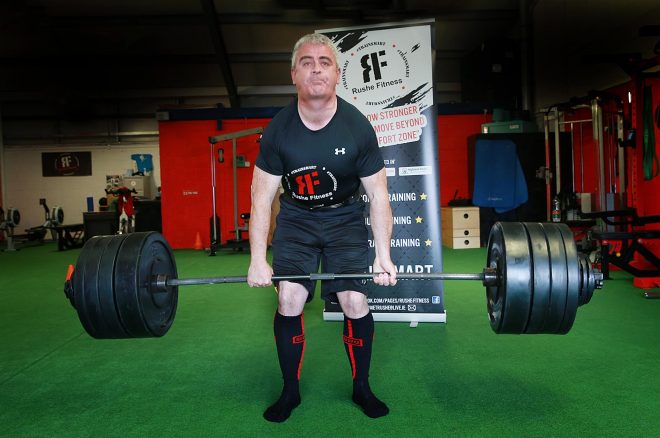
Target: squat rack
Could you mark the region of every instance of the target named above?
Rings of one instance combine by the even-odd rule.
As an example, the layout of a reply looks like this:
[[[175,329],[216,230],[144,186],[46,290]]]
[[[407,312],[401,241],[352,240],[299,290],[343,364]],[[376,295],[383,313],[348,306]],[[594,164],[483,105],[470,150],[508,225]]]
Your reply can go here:
[[[554,133],[555,183],[555,193],[559,194],[562,190],[561,153],[560,144],[560,132],[564,132],[567,124],[571,135],[571,171],[573,191],[577,191],[575,176],[575,153],[574,134],[575,126],[579,126],[580,144],[581,193],[584,193],[584,157],[583,126],[591,124],[593,141],[593,145],[598,157],[597,171],[598,179],[598,195],[596,208],[600,210],[611,210],[616,206],[608,206],[607,193],[617,192],[623,194],[626,190],[626,170],[625,151],[623,146],[624,130],[624,119],[621,107],[614,113],[605,111],[601,97],[594,97],[586,103],[570,105],[556,105],[545,111],[544,116],[545,153],[547,173],[545,173],[546,187],[547,221],[551,219],[552,188],[551,181],[552,175],[550,171],[552,147],[549,134]],[[618,164],[616,170],[611,162],[611,154],[607,154],[608,162],[605,162],[606,150],[605,131],[609,129],[608,153],[612,146],[612,137],[616,135],[617,160]],[[565,114],[567,110],[576,110],[588,107],[591,114],[591,118],[571,120],[566,120]],[[604,114],[611,116],[612,124],[603,125],[603,118]],[[609,190],[606,186],[605,174],[609,171]],[[615,182],[618,175],[618,186]]]

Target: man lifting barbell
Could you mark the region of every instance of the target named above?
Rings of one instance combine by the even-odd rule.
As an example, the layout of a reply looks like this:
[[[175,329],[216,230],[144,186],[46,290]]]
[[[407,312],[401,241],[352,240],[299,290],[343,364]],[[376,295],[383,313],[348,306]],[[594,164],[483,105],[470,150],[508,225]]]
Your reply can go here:
[[[491,327],[495,333],[531,334],[536,333],[565,334],[572,328],[578,306],[588,303],[595,289],[602,287],[602,274],[593,268],[584,255],[578,254],[572,233],[565,224],[515,223],[496,223],[489,233],[486,266],[482,273],[465,274],[457,273],[397,274],[389,256],[390,212],[382,160],[373,145],[350,160],[363,165],[354,169],[352,185],[343,180],[329,205],[311,204],[310,187],[323,191],[319,175],[304,173],[313,166],[330,166],[332,162],[311,161],[304,147],[285,135],[290,134],[300,140],[312,135],[314,151],[323,151],[324,143],[315,136],[331,127],[336,130],[352,107],[334,95],[337,73],[336,56],[321,36],[302,37],[294,50],[292,76],[299,90],[299,100],[281,112],[264,134],[254,176],[250,236],[252,259],[247,277],[178,278],[172,249],[160,234],[153,232],[93,237],[86,242],[75,266],[67,275],[65,293],[74,307],[85,330],[94,338],[162,337],[173,324],[178,300],[178,287],[185,285],[247,282],[252,286],[278,285],[278,306],[274,328],[284,383],[282,397],[263,414],[269,421],[284,421],[299,403],[298,380],[304,345],[302,308],[311,295],[314,281],[323,280],[322,297],[329,298],[335,293],[346,315],[344,339],[354,378],[354,400],[372,417],[387,415],[389,408],[371,393],[367,380],[374,323],[362,292],[364,280],[371,279],[381,285],[392,285],[399,279],[480,280],[486,288],[487,306]],[[372,224],[376,242],[376,257],[372,274],[366,273],[367,252],[361,201],[351,196],[361,181],[370,199]],[[267,264],[265,255],[271,203],[281,179],[286,184],[273,245],[273,269]],[[325,109],[312,111],[314,102],[332,103],[335,96],[334,104]],[[360,123],[366,136],[368,131],[359,115],[353,114],[353,123]],[[272,153],[271,147],[291,152],[283,158]],[[338,229],[330,236],[322,234],[328,225]],[[323,264],[323,273],[316,273],[319,261]],[[287,121],[291,130],[280,131]],[[306,161],[291,164],[290,158]],[[327,246],[316,244],[324,238]]]
[[[392,223],[384,164],[375,133],[369,121],[354,107],[335,95],[340,71],[337,61],[337,50],[330,39],[320,34],[304,35],[295,45],[292,57],[291,76],[297,90],[297,98],[274,117],[263,133],[252,181],[252,203],[250,233],[251,260],[247,281],[251,287],[270,286],[273,273],[289,275],[317,272],[320,262],[323,272],[363,273],[368,271],[368,244],[363,212],[365,206],[359,191],[361,184],[370,200],[370,212],[376,255],[373,265],[374,281],[383,286],[396,285],[396,269],[390,258],[390,242]],[[353,399],[369,417],[377,418],[388,414],[389,408],[372,393],[368,380],[375,324],[366,299],[366,283],[360,280],[335,279],[322,283],[322,298],[339,303],[344,314],[344,342],[353,377]],[[283,422],[300,403],[299,382],[305,344],[303,307],[312,298],[315,286],[313,281],[277,281],[278,305],[274,321],[275,342],[284,383],[280,398],[264,412],[264,418],[274,422]],[[271,204],[281,182],[284,189],[272,244],[273,268],[266,261],[267,238],[270,222]]]

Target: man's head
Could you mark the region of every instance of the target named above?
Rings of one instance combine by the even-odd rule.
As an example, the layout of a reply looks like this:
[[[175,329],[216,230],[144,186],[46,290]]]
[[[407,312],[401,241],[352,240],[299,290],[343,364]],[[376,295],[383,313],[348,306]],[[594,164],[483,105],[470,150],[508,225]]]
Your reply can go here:
[[[297,61],[298,52],[300,48],[303,44],[316,44],[326,46],[332,51],[335,64],[339,57],[338,51],[331,39],[324,35],[319,33],[313,33],[305,35],[298,40],[295,44],[293,49],[291,63],[291,68],[293,69]]]
[[[329,38],[321,34],[310,34],[304,36],[295,44],[292,57],[291,78],[297,89],[299,98],[303,100],[318,99],[327,99],[335,96],[335,88],[338,83],[340,70],[337,61],[337,49]]]

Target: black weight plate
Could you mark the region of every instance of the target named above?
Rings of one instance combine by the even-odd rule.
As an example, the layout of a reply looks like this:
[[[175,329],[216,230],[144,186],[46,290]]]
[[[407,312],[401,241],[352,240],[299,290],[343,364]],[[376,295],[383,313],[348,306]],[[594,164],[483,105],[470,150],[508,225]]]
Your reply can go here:
[[[586,290],[583,294],[582,299],[578,305],[583,305],[589,303],[593,295],[596,285],[595,272],[591,263],[588,257],[584,254],[580,256],[582,261],[585,266],[588,273],[586,277]]]
[[[142,312],[150,332],[155,336],[162,336],[168,331],[172,324],[175,316],[178,299],[178,287],[169,287],[164,291],[154,292],[151,287],[152,282],[156,274],[163,274],[170,278],[177,279],[176,263],[171,248],[160,233],[151,233],[145,242],[142,254],[148,254],[140,259],[139,270],[140,287],[139,294]]]
[[[116,303],[121,322],[128,333],[134,337],[151,337],[164,335],[172,324],[175,314],[179,288],[171,287],[165,292],[153,293],[151,286],[154,274],[165,274],[176,279],[176,269],[173,255],[169,246],[162,236],[155,232],[129,233],[120,248],[115,267],[115,293]]]
[[[595,283],[594,274],[589,260],[587,256],[583,254],[579,255],[581,270],[581,284],[578,305],[581,306],[585,304],[589,303],[593,294],[595,287]]]
[[[104,317],[104,322],[105,330],[98,334],[104,338],[127,338],[131,337],[121,323],[115,302],[114,270],[117,256],[120,247],[127,235],[118,235],[114,236],[105,236],[103,244],[103,249],[99,263],[97,292],[101,313]]]
[[[526,334],[542,333],[546,318],[549,310],[551,291],[551,269],[548,245],[545,232],[540,223],[524,223],[529,239],[531,251],[531,260],[533,277],[531,282],[533,290],[531,298],[530,312],[525,332]]]
[[[93,244],[83,261],[85,265],[85,271],[83,297],[83,305],[86,311],[86,314],[95,328],[94,334],[89,333],[94,337],[101,339],[108,337],[108,328],[105,322],[106,318],[99,302],[98,277],[101,272],[113,268],[100,265],[102,255],[107,244],[108,236],[103,236],[98,239],[94,239]]]
[[[566,255],[567,281],[567,288],[566,307],[561,325],[558,333],[565,334],[569,332],[575,320],[579,300],[580,278],[580,269],[578,253],[573,234],[570,229],[566,224],[556,224],[562,236]]]
[[[72,280],[74,295],[74,303],[80,320],[83,326],[89,335],[97,338],[99,321],[94,318],[95,314],[95,310],[90,308],[88,304],[89,300],[88,294],[96,294],[96,285],[98,257],[98,245],[103,240],[103,236],[96,236],[91,238],[85,243],[81,252],[78,257]]]
[[[566,308],[568,280],[566,261],[566,254],[562,235],[558,228],[552,223],[543,223],[542,225],[548,243],[551,272],[550,278],[551,288],[549,311],[542,332],[552,334],[560,333],[560,329]]]
[[[137,266],[141,256],[142,244],[145,237],[144,233],[135,233],[133,234],[127,234],[119,249],[114,271],[115,295],[115,300],[120,320],[127,333],[132,337],[151,337],[142,316],[138,295],[139,284],[137,278]]]
[[[496,269],[496,273],[499,280],[496,285],[486,286],[487,309],[491,327],[494,332],[498,333],[501,327],[504,302],[504,286],[502,283],[506,281],[503,275],[502,266],[504,265],[505,251],[501,227],[499,223],[495,223],[490,229],[487,247],[487,261],[486,266],[490,268]]]
[[[497,269],[500,280],[498,286],[487,286],[487,303],[491,327],[497,334],[508,333],[520,334],[524,332],[530,310],[532,285],[531,278],[530,250],[526,231],[522,223],[498,222],[491,229],[489,237],[487,263],[489,267]]]

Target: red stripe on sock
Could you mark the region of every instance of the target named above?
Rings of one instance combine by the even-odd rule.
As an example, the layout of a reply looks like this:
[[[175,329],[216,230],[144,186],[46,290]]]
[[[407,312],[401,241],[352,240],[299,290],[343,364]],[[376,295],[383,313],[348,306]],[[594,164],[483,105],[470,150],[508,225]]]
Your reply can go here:
[[[356,367],[354,353],[353,348],[353,344],[349,343],[347,343],[349,355],[349,358],[352,370],[352,379],[355,379],[356,375]],[[349,319],[347,319],[348,338],[353,338],[353,332],[352,321]]]
[[[304,356],[305,348],[306,345],[304,333],[304,314],[300,314],[301,328],[301,335],[298,337],[302,337],[302,350],[300,359],[297,372],[297,376],[298,380],[300,380],[300,376],[302,364]]]

